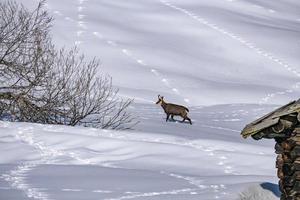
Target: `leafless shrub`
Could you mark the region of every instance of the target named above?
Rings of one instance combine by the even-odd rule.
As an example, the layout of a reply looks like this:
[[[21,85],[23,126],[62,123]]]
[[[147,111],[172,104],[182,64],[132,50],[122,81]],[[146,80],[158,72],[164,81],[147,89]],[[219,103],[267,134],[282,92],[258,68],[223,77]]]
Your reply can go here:
[[[32,13],[22,6],[14,2],[7,1],[5,2],[0,2],[0,116],[9,116],[9,120],[18,121],[35,122],[52,124],[79,125],[113,129],[128,129],[133,127],[136,123],[135,119],[127,110],[133,100],[123,100],[117,97],[118,90],[113,89],[111,77],[97,76],[97,71],[100,65],[99,60],[95,59],[87,62],[84,56],[79,54],[77,49],[57,51],[52,43],[49,32],[51,27],[52,19],[47,12],[43,10],[43,0]]]

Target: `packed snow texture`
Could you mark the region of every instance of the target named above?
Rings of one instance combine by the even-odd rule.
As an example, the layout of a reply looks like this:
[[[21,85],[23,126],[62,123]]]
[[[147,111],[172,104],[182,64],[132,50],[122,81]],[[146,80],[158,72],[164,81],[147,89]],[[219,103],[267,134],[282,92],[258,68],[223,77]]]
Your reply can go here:
[[[0,199],[7,200],[26,199],[58,200],[73,199],[104,200],[143,199],[159,200],[240,199],[240,194],[249,199],[256,197],[248,193],[263,193],[272,199],[278,199],[279,194],[278,190],[275,165],[274,142],[270,140],[262,141],[244,140],[239,135],[242,127],[256,118],[293,99],[297,99],[300,85],[299,57],[300,45],[300,2],[293,0],[147,0],[79,0],[75,1],[59,0],[48,0],[45,7],[55,18],[52,35],[57,46],[69,48],[76,45],[89,57],[97,56],[103,62],[98,74],[111,74],[115,86],[120,89],[120,96],[134,98],[135,102],[130,109],[141,121],[134,131],[120,132],[85,128],[19,123],[0,122]],[[189,107],[193,125],[176,121],[166,123],[164,111],[154,103],[158,94],[165,96],[166,101],[185,105]],[[17,0],[32,9],[37,1]]]

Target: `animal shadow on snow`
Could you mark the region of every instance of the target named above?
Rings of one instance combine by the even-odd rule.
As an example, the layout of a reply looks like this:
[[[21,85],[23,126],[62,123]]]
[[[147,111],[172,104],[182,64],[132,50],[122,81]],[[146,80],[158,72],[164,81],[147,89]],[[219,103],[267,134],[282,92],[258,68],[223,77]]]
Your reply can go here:
[[[170,123],[168,122],[179,123],[186,124],[190,124],[189,121],[185,120],[183,123],[182,120],[174,119],[170,119],[166,122]]]

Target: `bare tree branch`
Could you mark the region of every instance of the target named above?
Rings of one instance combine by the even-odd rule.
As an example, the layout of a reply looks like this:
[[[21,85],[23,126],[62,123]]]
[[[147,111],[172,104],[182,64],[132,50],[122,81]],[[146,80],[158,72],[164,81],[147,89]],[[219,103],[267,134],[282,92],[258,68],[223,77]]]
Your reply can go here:
[[[133,127],[136,123],[135,118],[126,110],[133,100],[123,100],[117,97],[118,90],[113,89],[111,77],[106,77],[98,76],[100,62],[97,58],[90,61],[86,60],[84,55],[80,55],[76,48],[69,51],[63,49],[58,51],[54,47],[49,33],[51,28],[52,18],[43,8],[44,1],[40,2],[34,11],[29,11],[23,6],[11,1],[0,2],[0,116],[9,116],[10,120],[53,124],[78,125],[114,129],[128,129]]]

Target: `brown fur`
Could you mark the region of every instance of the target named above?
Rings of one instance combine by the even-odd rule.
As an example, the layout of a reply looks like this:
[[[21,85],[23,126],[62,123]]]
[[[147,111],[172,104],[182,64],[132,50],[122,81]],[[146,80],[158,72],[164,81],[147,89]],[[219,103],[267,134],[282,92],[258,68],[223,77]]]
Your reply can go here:
[[[166,121],[168,121],[170,116],[171,116],[171,119],[174,120],[174,116],[181,116],[183,118],[182,122],[185,122],[183,121],[188,120],[191,125],[192,123],[192,122],[190,118],[187,115],[189,111],[188,108],[185,107],[181,105],[171,104],[172,103],[167,103],[164,101],[164,97],[160,97],[160,95],[158,95],[158,102],[157,100],[156,104],[160,104],[164,110],[167,116],[166,119]]]

